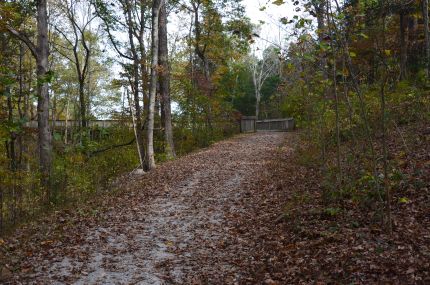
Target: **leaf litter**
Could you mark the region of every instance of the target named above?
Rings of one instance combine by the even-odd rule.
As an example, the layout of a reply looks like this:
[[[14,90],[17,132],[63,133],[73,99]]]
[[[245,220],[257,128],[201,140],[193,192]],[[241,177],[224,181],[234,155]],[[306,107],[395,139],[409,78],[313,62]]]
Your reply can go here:
[[[429,188],[430,170],[428,137],[422,139],[411,158],[402,164],[402,171],[410,176],[410,183],[394,194],[394,200],[407,201],[396,203],[393,210],[394,224],[393,235],[389,236],[373,219],[374,211],[364,211],[351,201],[345,201],[342,207],[327,207],[323,200],[320,170],[300,163],[296,149],[304,146],[297,133],[259,133],[238,136],[177,160],[165,163],[152,172],[142,176],[125,176],[117,180],[112,188],[120,190],[88,203],[83,209],[61,211],[35,224],[22,227],[9,237],[1,240],[0,247],[3,260],[2,274],[6,276],[9,284],[280,284],[430,284],[430,233]],[[402,153],[397,144],[392,141],[389,151],[394,154]],[[419,165],[419,174],[410,165]]]
[[[240,282],[243,274],[240,268],[241,259],[245,258],[253,248],[245,247],[239,253],[234,245],[241,240],[240,229],[235,229],[230,220],[247,214],[246,209],[242,207],[243,199],[251,195],[246,189],[253,184],[274,157],[277,147],[283,143],[286,135],[282,133],[259,133],[252,135],[244,135],[215,144],[211,147],[177,160],[163,164],[151,173],[139,177],[133,176],[133,182],[128,175],[115,184],[122,189],[118,195],[106,198],[100,211],[94,216],[72,214],[61,218],[63,222],[47,230],[45,238],[37,234],[26,243],[22,237],[31,233],[31,229],[22,229],[16,235],[21,253],[23,248],[30,248],[28,257],[6,267],[16,272],[10,283],[47,284],[182,284],[231,283]],[[34,239],[42,239],[39,247]],[[37,225],[32,229],[38,232]]]

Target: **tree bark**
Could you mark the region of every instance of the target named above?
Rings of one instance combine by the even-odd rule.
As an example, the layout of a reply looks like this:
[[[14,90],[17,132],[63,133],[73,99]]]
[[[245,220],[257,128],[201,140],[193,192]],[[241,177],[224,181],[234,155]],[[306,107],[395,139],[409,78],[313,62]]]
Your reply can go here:
[[[69,112],[69,108],[70,100],[68,95],[67,98],[66,108],[65,123],[65,127],[64,140],[64,144],[67,145],[68,143],[68,128]]]
[[[81,124],[82,132],[87,126],[86,105],[85,94],[84,85],[86,84],[80,79],[79,80],[79,100],[80,108],[79,112],[80,112]]]
[[[126,91],[126,95],[129,103],[130,109],[130,111],[132,118],[133,127],[135,138],[137,145],[138,154],[140,163],[140,166],[143,170],[144,162],[144,156],[142,152],[143,149],[139,143],[139,139],[142,139],[142,136],[138,134],[141,133],[141,130],[139,130],[136,124],[136,119],[135,115],[133,111],[132,101],[129,94],[129,90],[127,87]]]
[[[318,39],[319,43],[325,42],[324,41],[325,34],[326,32],[325,15],[327,12],[327,2],[324,0],[316,0],[318,1],[313,1],[313,4],[317,20],[317,31]],[[326,56],[322,56],[320,60],[320,67],[323,73],[323,79],[326,80],[329,78],[329,71],[327,67],[326,69],[327,64],[327,60]],[[325,89],[324,94],[325,97],[328,97],[327,90],[328,89]]]
[[[256,104],[255,109],[255,114],[257,121],[259,118],[260,103],[261,97],[261,93],[260,91],[261,87],[260,83],[257,78],[256,70],[254,70],[253,76],[253,80],[255,91]]]
[[[405,80],[407,77],[407,64],[408,36],[407,29],[408,17],[406,13],[407,12],[401,11],[399,15],[400,17],[400,70],[400,80]]]
[[[36,45],[24,34],[7,25],[6,28],[10,33],[26,44],[32,54],[36,60],[37,90],[37,96],[38,100],[37,105],[38,137],[39,168],[41,175],[41,182],[42,186],[45,190],[46,203],[49,199],[49,183],[52,161],[52,145],[51,134],[49,124],[49,88],[48,83],[49,79],[48,68],[49,46],[48,41],[48,25],[47,4],[47,0],[39,0],[36,7],[37,13],[37,43]]]
[[[139,66],[140,62],[137,49],[134,43],[133,36],[133,27],[132,10],[132,5],[130,1],[126,1],[126,9],[125,16],[127,20],[129,42],[132,55],[133,63],[133,75],[132,85],[133,99],[135,111],[135,134],[138,150],[139,158],[142,163],[146,160],[144,156],[145,152],[144,141],[142,132],[143,128],[142,123],[142,113],[140,105],[139,90],[139,77],[140,79],[139,70]],[[145,166],[141,165],[142,169]]]
[[[172,123],[171,108],[170,85],[170,69],[168,59],[168,51],[167,28],[167,15],[166,2],[160,7],[159,22],[159,64],[161,68],[161,72],[159,77],[159,81],[161,102],[161,113],[162,123],[164,127],[165,139],[167,147],[166,151],[168,156],[173,159],[176,156],[173,137]]]
[[[146,160],[146,169],[151,170],[155,168],[154,146],[153,142],[154,124],[154,118],[155,100],[157,87],[158,71],[158,58],[159,36],[159,28],[158,30],[159,18],[160,6],[164,4],[164,0],[154,0],[152,8],[152,31],[151,50],[152,54],[151,65],[151,73],[149,93],[148,115],[147,134],[147,145],[146,149],[147,153]]]
[[[340,119],[339,100],[337,84],[337,50],[333,41],[333,40],[330,40],[330,46],[332,53],[333,64],[332,69],[333,93],[335,97],[335,103],[336,125],[336,156],[338,176],[337,179],[337,189],[340,190],[342,183],[343,179],[343,175],[341,161],[341,154],[340,131]],[[333,13],[331,3],[327,2],[327,25],[329,34],[332,39],[336,36],[332,28],[335,24],[333,17]]]
[[[38,106],[37,105],[38,120],[39,160],[40,169],[42,176],[42,184],[45,188],[46,193],[46,201],[48,201],[50,196],[49,189],[49,182],[52,160],[52,148],[51,133],[49,125],[49,96],[47,72],[48,72],[48,59],[49,55],[48,34],[47,0],[39,0],[37,3],[37,45],[36,49],[37,53],[36,59],[37,65],[37,84]]]
[[[429,32],[430,34],[429,27],[429,20],[428,5],[428,0],[423,0],[422,3],[423,9],[422,13],[423,13],[424,26],[425,40],[426,60],[426,70],[427,80],[429,79],[430,67],[430,45]]]
[[[202,30],[200,18],[200,14],[199,10],[201,5],[204,5],[203,1],[198,0],[191,3],[193,8],[192,10],[194,14],[194,30],[195,36],[194,45],[195,53],[201,61],[201,69],[203,73],[205,80],[205,84],[204,89],[207,96],[209,100],[212,97],[213,88],[211,77],[210,64],[206,54],[207,48],[207,43],[202,44]],[[212,109],[211,102],[208,100],[204,108],[206,115],[206,123],[209,130],[211,134],[213,130],[213,122]],[[193,78],[195,82],[198,79]],[[209,30],[207,34],[209,36]]]
[[[381,120],[382,136],[383,158],[383,169],[384,181],[383,185],[384,191],[386,195],[387,215],[388,231],[391,236],[392,233],[392,227],[391,204],[392,199],[391,194],[390,183],[388,175],[388,157],[387,134],[387,121],[386,106],[385,89],[389,74],[389,68],[385,58],[386,40],[386,15],[383,15],[382,20],[382,49],[381,56],[384,68],[383,76],[381,82],[380,96],[381,100]],[[384,0],[382,3],[384,4]]]
[[[16,133],[11,131],[10,136],[10,140],[11,141],[7,142],[8,148],[7,146],[8,153],[8,157],[10,160],[10,169],[13,171],[17,170],[16,169],[16,154],[15,147],[16,137]],[[10,124],[13,124],[13,108],[12,99],[9,86],[6,88],[7,100],[8,120]]]
[[[259,111],[260,108],[260,97],[258,94],[256,102],[256,111],[255,113],[257,114],[255,114],[257,121],[259,118],[260,109]]]

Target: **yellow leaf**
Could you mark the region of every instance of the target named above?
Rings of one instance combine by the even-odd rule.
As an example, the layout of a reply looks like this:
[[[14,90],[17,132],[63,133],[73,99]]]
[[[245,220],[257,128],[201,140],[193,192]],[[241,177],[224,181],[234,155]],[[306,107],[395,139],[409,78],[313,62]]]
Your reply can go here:
[[[39,244],[44,245],[50,244],[54,242],[53,240],[45,240],[47,241],[43,241]]]
[[[399,203],[408,203],[409,201],[409,199],[405,197],[401,197],[403,198],[399,198]]]

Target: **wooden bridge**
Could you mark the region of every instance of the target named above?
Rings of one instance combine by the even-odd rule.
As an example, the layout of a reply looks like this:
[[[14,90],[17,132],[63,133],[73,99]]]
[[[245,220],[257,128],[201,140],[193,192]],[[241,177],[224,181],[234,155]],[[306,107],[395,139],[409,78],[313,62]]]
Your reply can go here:
[[[260,131],[292,131],[295,127],[295,122],[293,118],[276,119],[262,120],[257,120],[255,116],[244,116],[241,120],[241,132],[244,133]]]

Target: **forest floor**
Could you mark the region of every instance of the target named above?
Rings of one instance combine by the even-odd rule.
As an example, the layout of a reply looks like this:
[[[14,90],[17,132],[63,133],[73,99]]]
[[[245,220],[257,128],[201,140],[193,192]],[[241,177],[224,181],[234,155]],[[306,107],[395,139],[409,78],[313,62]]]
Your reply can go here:
[[[379,283],[396,284],[430,284],[430,223],[428,175],[430,167],[427,136],[423,141],[426,147],[414,148],[422,173],[413,177],[420,180],[419,193],[412,186],[398,195],[409,198],[393,206],[394,232],[390,236],[355,205],[346,203],[340,210],[328,210],[322,199],[319,170],[298,163],[297,150],[301,145],[298,133],[259,133],[247,135],[240,135],[179,159],[162,164],[153,172],[140,176],[123,176],[111,188],[120,190],[87,203],[84,207],[59,211],[33,224],[23,226],[12,235],[0,241],[2,282],[12,284],[275,284]]]

